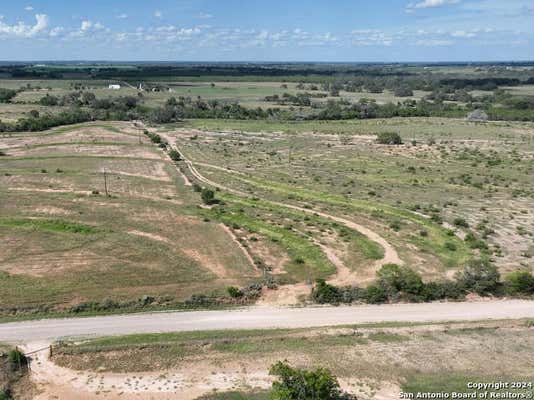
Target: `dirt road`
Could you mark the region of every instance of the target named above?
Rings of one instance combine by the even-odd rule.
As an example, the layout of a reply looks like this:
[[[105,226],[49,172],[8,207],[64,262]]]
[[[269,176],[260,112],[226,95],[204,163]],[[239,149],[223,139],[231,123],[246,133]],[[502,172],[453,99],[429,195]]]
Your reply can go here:
[[[390,243],[377,233],[370,229],[345,218],[332,215],[324,212],[287,203],[284,203],[262,199],[266,202],[272,205],[291,209],[308,214],[317,215],[330,220],[337,222],[366,236],[366,237],[382,246],[384,250],[384,257],[376,262],[374,266],[376,270],[383,265],[389,263],[403,264],[396,250]],[[245,197],[252,197],[251,195],[235,189],[213,181],[203,176],[195,167],[193,162],[185,157],[181,149],[176,146],[176,139],[164,132],[159,134],[175,149],[181,154],[185,163],[194,177],[199,181],[214,187],[221,189],[238,196]],[[235,171],[204,163],[199,163],[199,165],[218,168],[227,172],[236,173]]]
[[[394,321],[421,322],[482,320],[491,319],[534,318],[534,301],[516,300],[498,300],[500,301],[374,305],[343,307],[311,307],[301,308],[253,307],[236,310],[228,310],[185,312],[168,312],[66,319],[53,319],[0,324],[0,342],[25,343],[40,341],[50,341],[64,337],[96,335],[120,335],[138,333],[209,330],[240,329],[294,328],[328,326]]]

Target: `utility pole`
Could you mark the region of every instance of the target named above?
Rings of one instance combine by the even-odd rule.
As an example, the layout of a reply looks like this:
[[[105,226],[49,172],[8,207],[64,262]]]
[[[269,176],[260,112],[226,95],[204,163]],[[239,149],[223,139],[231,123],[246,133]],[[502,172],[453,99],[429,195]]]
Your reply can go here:
[[[107,184],[107,173],[105,167],[103,173],[104,174],[104,178],[105,190],[106,197],[109,197],[108,189]]]

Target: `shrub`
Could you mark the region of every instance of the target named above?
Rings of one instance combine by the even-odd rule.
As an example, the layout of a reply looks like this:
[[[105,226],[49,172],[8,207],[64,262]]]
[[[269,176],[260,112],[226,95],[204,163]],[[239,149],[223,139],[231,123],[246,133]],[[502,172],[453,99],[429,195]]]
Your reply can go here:
[[[402,144],[402,139],[398,133],[394,132],[382,132],[377,135],[377,143],[381,144],[392,145],[398,145]]]
[[[458,300],[464,297],[465,292],[461,286],[457,282],[449,281],[445,281],[441,282],[430,282],[425,284],[421,295],[422,300],[426,301],[430,301],[446,299]]]
[[[171,149],[169,152],[169,157],[174,161],[181,161],[182,158],[181,157],[180,153],[175,149]]]
[[[343,400],[356,399],[355,397],[342,391],[337,380],[328,369],[321,368],[311,371],[295,368],[293,368],[285,362],[278,362],[271,367],[269,373],[279,378],[272,385],[271,400]]]
[[[0,400],[11,400],[13,399],[11,395],[11,393],[9,389],[1,389],[0,392]]]
[[[339,304],[342,300],[342,294],[339,288],[329,284],[323,279],[318,279],[315,286],[312,291],[311,296],[314,301],[320,304]]]
[[[371,285],[366,288],[365,298],[368,303],[375,304],[383,303],[387,301],[388,297],[385,290],[380,286],[375,284]]]
[[[227,288],[227,292],[231,298],[239,298],[243,296],[243,293],[239,288],[232,286],[228,287]]]
[[[395,298],[401,293],[416,295],[420,294],[423,288],[423,283],[419,274],[407,267],[401,267],[395,264],[386,264],[377,272],[378,284],[384,291],[389,298]]]
[[[13,349],[8,352],[8,361],[11,369],[14,370],[20,370],[26,367],[27,367],[28,361],[28,360],[24,353],[17,349]]]
[[[201,191],[201,198],[204,203],[208,205],[210,205],[214,203],[215,201],[215,194],[213,190],[207,188],[203,188]]]
[[[468,228],[469,226],[468,222],[463,218],[462,218],[459,217],[454,219],[453,224],[458,227],[464,228]]]
[[[515,271],[506,276],[505,281],[506,288],[508,293],[513,294],[517,294],[530,295],[534,294],[534,276],[530,272],[524,271]]]
[[[450,251],[455,251],[457,250],[457,246],[454,243],[450,242],[446,242],[444,245],[445,248]]]
[[[470,261],[463,271],[458,272],[456,275],[457,282],[466,290],[471,290],[481,295],[490,294],[495,294],[498,290],[500,286],[500,275],[496,267],[487,259],[477,259]]]

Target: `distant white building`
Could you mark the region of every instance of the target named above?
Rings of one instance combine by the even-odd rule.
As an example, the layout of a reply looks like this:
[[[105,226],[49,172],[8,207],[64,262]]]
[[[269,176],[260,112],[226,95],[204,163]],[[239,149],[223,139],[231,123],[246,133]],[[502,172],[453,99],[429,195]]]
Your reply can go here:
[[[117,84],[110,84],[108,88],[108,89],[113,90],[120,90],[121,88],[121,86]]]

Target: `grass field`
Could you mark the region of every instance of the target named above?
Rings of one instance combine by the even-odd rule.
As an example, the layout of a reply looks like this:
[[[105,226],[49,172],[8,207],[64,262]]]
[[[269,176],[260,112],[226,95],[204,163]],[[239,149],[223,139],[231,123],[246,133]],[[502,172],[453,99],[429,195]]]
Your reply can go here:
[[[394,119],[369,121],[307,122],[290,124],[242,121],[189,121],[185,124],[201,131],[178,127],[175,135],[182,151],[197,164],[197,169],[211,180],[227,185],[261,199],[305,205],[311,209],[324,210],[348,217],[374,229],[394,245],[406,262],[428,276],[450,276],[450,270],[461,267],[469,257],[475,256],[481,251],[477,244],[464,242],[463,238],[468,231],[486,241],[488,248],[482,251],[491,254],[503,272],[524,268],[533,268],[532,260],[534,248],[531,213],[533,188],[529,176],[532,171],[533,127],[526,123],[501,123],[475,124],[460,120],[426,119]],[[375,144],[374,134],[385,131],[398,131],[406,141],[403,146],[384,146]],[[468,229],[452,227],[458,217],[467,220]],[[234,214],[227,214],[225,220],[238,217]]]
[[[258,273],[229,234],[216,223],[205,222],[195,214],[199,198],[186,186],[169,159],[128,124],[90,124],[53,130],[47,133],[10,135],[2,141],[5,156],[0,159],[2,170],[0,196],[0,249],[0,302],[4,311],[11,309],[59,309],[90,301],[128,301],[145,296],[167,296],[171,299],[184,300],[194,293],[221,290],[229,284],[242,284],[257,278]],[[109,195],[105,195],[104,170]]]
[[[474,124],[459,120],[425,119],[393,119],[389,120],[297,123],[291,128],[279,123],[237,122],[210,121],[205,130],[191,129],[209,121],[185,121],[186,126],[151,128],[176,140],[180,149],[206,178],[249,195],[245,197],[223,190],[215,194],[225,205],[199,209],[200,197],[186,185],[170,159],[130,123],[96,123],[58,128],[42,133],[4,135],[0,197],[3,205],[0,215],[1,298],[4,309],[60,309],[89,301],[128,302],[144,296],[181,301],[196,293],[222,293],[227,285],[240,286],[259,281],[267,274],[281,284],[310,283],[320,277],[360,286],[374,279],[377,264],[388,254],[385,247],[364,234],[313,212],[342,217],[371,230],[394,250],[403,262],[421,273],[425,279],[449,278],[470,259],[482,255],[490,256],[504,273],[522,268],[532,270],[534,253],[532,205],[533,129],[529,123],[502,123]],[[389,130],[399,131],[406,142],[401,146],[376,145],[374,133]],[[457,219],[466,220],[462,227],[453,226]],[[469,232],[477,241],[463,240]],[[348,270],[341,280],[341,268]],[[226,124],[215,130],[215,124]],[[289,207],[304,207],[301,211]]]

